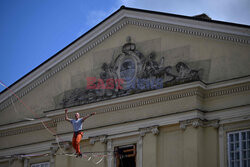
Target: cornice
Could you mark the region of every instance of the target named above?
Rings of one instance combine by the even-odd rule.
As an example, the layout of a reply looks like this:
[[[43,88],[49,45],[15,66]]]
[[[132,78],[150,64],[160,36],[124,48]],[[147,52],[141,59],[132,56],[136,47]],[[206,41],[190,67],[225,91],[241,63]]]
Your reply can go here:
[[[92,107],[91,112],[95,112],[99,114],[101,114],[109,112],[114,112],[120,110],[124,110],[124,111],[129,109],[152,104],[164,102],[178,99],[187,97],[199,95],[199,88],[191,88],[193,89],[182,91],[184,92],[177,92],[170,95],[157,96],[149,98],[133,100],[130,100],[126,102],[120,103],[111,104],[105,105],[102,107],[98,107],[97,109],[93,108]],[[53,117],[54,122],[58,123],[59,122],[64,121],[65,117],[62,115],[59,116]],[[81,115],[85,115],[88,109],[84,110],[81,109],[80,112],[78,111]],[[73,116],[73,113],[71,113],[72,115],[70,116]]]
[[[169,21],[172,17],[164,18],[147,18],[137,13],[132,14],[131,11],[126,11],[122,11],[111,19],[106,22],[103,26],[98,27],[95,31],[96,33],[93,32],[88,35],[87,40],[86,37],[82,37],[82,39],[65,51],[61,56],[56,56],[61,58],[52,63],[48,63],[41,68],[40,72],[31,77],[26,77],[23,82],[23,86],[19,84],[18,88],[13,88],[16,93],[20,98],[26,95],[32,90],[43,83],[48,79],[53,76],[58,72],[65,68],[73,62],[91,50],[121,29],[126,25],[134,25],[142,27],[161,30],[165,31],[181,33],[189,35],[198,36],[219,40],[231,41],[238,43],[249,44],[250,40],[249,38],[250,34],[248,31],[237,34],[237,29],[232,30],[225,32],[221,26],[219,29],[214,28],[212,29],[206,28],[207,25],[201,25],[197,26],[199,22],[193,20],[189,23],[181,24],[181,21],[187,22],[187,20]],[[6,108],[12,103],[9,97],[13,96],[9,93],[4,92],[4,93],[0,95],[0,111]],[[196,26],[192,26],[191,22],[194,22]],[[230,26],[226,26],[225,29],[229,29]],[[204,24],[209,24],[207,23],[201,23]],[[85,39],[85,41],[82,40]]]
[[[198,20],[194,20],[187,18],[174,17],[169,15],[168,16],[159,14],[152,13],[148,13],[137,11],[128,11],[125,13],[126,17],[143,20],[152,21],[154,22],[166,24],[192,28],[197,29],[207,30],[209,31],[220,32],[224,33],[237,35],[244,36],[250,36],[250,31],[248,27],[240,27],[236,26],[228,25],[212,22],[206,22]]]
[[[166,88],[149,91],[144,92],[112,99],[90,104],[83,105],[77,106],[70,108],[71,113],[82,111],[90,110],[92,111],[98,108],[102,108],[102,111],[105,112],[114,111],[122,109],[128,109],[132,107],[140,106],[153,103],[158,102],[169,100],[173,100],[178,98],[193,95],[189,92],[195,89],[200,89],[200,87],[205,88],[205,86],[202,82],[196,81],[195,82],[177,85],[170,87],[166,87]],[[58,110],[49,111],[45,112],[49,118],[55,117],[64,114],[64,110],[60,109]],[[117,104],[121,104],[119,105],[121,106],[112,108],[109,107],[113,106]],[[155,101],[154,97],[161,97],[159,96],[163,97],[160,99],[156,99]],[[175,93],[179,93],[182,92],[182,95],[178,95]],[[199,91],[197,93],[200,95]],[[151,100],[146,100],[146,99],[150,99]]]
[[[169,101],[187,97],[192,96],[197,96],[205,99],[210,98],[223,96],[233,94],[249,91],[250,89],[250,78],[248,77],[243,79],[224,82],[215,84],[207,85],[203,83],[198,81],[190,83],[178,85],[161,89],[156,90],[123,97],[118,98],[105,101],[100,103],[96,103],[88,105],[83,105],[78,107],[74,107],[70,110],[74,113],[75,112],[91,110],[91,112],[95,112],[100,113],[110,112],[120,110],[124,110],[151,104]],[[55,122],[59,122],[65,119],[61,115],[65,112],[62,110],[54,110],[56,111],[46,113],[49,118],[56,118]],[[87,113],[82,113],[85,114]]]
[[[36,119],[32,121],[27,121],[15,123],[9,124],[4,125],[0,126],[0,131],[8,130],[10,129],[14,129],[20,127],[29,126],[33,126],[37,124],[40,124],[42,122],[48,122],[52,120],[49,118],[39,118],[41,119]]]
[[[219,40],[229,41],[238,43],[249,44],[250,42],[250,38],[249,40],[250,33],[248,33],[248,36],[243,36],[236,34],[232,34],[224,32],[217,32],[216,30],[204,29],[204,27],[198,29],[195,27],[187,27],[184,25],[177,25],[173,23],[172,24],[166,24],[149,21],[135,19],[131,19],[130,21],[129,19],[129,24],[139,26],[153,29],[157,29],[165,31],[181,33],[189,35],[198,36],[206,38],[214,39]]]
[[[219,89],[207,91],[204,96],[206,98],[221,96],[227,95],[235,93],[241,93],[239,92],[249,91],[250,89],[250,83],[248,82],[249,83],[245,83],[245,84],[232,87],[221,88]]]
[[[15,155],[27,154],[32,153],[44,153],[44,152],[48,153],[50,152],[50,148],[52,144],[52,141],[45,141],[47,142],[42,142],[34,144],[27,145],[23,146],[19,146],[11,148],[0,150],[0,156],[4,156],[16,154]]]

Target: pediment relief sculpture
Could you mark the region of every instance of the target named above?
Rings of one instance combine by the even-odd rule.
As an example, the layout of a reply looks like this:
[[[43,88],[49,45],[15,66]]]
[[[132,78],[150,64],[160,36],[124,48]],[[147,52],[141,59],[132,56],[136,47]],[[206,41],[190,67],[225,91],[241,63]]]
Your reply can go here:
[[[158,62],[156,59],[157,55],[153,52],[149,55],[145,55],[136,49],[136,44],[131,42],[131,38],[129,36],[127,39],[127,43],[123,45],[121,53],[117,57],[113,57],[111,63],[103,63],[102,68],[102,72],[100,73],[98,78],[93,77],[87,78],[87,87],[80,89],[75,89],[65,95],[63,100],[61,104],[65,107],[73,106],[75,105],[86,104],[108,99],[119,97],[142,92],[153,90],[175,85],[199,80],[199,70],[190,69],[188,65],[183,62],[179,62],[174,66],[164,66],[164,57],[161,57]]]

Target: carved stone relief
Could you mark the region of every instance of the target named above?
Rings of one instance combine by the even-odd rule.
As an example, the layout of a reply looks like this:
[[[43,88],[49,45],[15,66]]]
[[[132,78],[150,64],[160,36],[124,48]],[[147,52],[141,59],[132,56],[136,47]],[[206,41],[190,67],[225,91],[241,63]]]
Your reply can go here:
[[[161,57],[159,61],[156,61],[156,57],[157,55],[153,52],[148,55],[144,55],[136,48],[136,44],[131,42],[131,38],[128,36],[127,41],[123,46],[121,52],[118,56],[112,58],[111,62],[107,63],[103,63],[102,67],[102,71],[99,75],[98,80],[92,83],[98,86],[94,89],[84,88],[80,89],[78,88],[71,91],[66,94],[63,99],[61,104],[63,107],[76,106],[74,105],[86,104],[108,99],[129,95],[142,92],[166,87],[189,82],[199,80],[199,70],[190,69],[188,65],[183,62],[179,62],[174,66],[164,66],[164,57]],[[113,81],[112,88],[106,89],[104,88],[110,84],[109,81]]]

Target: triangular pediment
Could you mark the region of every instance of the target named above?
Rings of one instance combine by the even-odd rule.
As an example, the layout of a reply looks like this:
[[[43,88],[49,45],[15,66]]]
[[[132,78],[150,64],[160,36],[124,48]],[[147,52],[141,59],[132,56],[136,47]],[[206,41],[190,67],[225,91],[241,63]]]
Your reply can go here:
[[[166,46],[159,37],[147,34],[151,32],[162,33],[170,33],[180,35],[236,42],[244,44],[249,42],[249,30],[247,26],[225,23],[214,21],[203,21],[190,17],[153,12],[122,7],[106,19],[64,49],[48,60],[10,87],[12,91],[25,100],[34,99],[33,108],[39,108],[38,111],[45,111],[63,107],[84,104],[84,100],[86,83],[81,85],[82,77],[86,82],[86,77],[97,77],[97,79],[108,79],[99,77],[102,75],[112,75],[104,73],[107,67],[103,66],[104,62],[108,67],[108,71],[114,75],[118,75],[115,79],[122,79],[132,71],[135,75],[126,77],[149,79],[156,78],[164,76],[163,86],[183,83],[200,79],[197,71],[201,70],[199,65],[192,64],[193,60],[187,60],[189,54],[190,46],[185,44],[176,47],[163,49],[158,47]],[[6,90],[1,93],[0,100],[1,104],[0,109],[2,111],[9,107],[13,103],[11,99],[13,95],[10,91]],[[95,102],[101,100],[109,99],[114,97],[107,92],[93,92],[99,93],[100,98],[96,97],[95,100],[89,99],[88,102]],[[115,90],[117,94],[115,98],[133,93],[141,93],[134,91],[126,91],[122,93]],[[40,98],[51,98],[42,105],[38,103]],[[136,33],[142,31],[147,37],[137,38]],[[43,91],[46,95],[34,98],[34,94],[38,94]],[[209,61],[198,62],[209,68]],[[132,67],[129,69],[121,69],[126,64]],[[131,41],[124,40],[131,35]],[[152,67],[145,67],[148,62]],[[203,77],[208,77],[206,71]],[[86,72],[81,71],[82,66]],[[156,68],[154,69],[148,69],[148,73],[146,68]],[[125,79],[125,83],[131,82]],[[90,91],[88,96],[94,93]],[[172,62],[167,59],[171,57]],[[47,88],[55,90],[55,92],[48,89]],[[18,99],[13,98],[14,102]],[[169,65],[167,61],[171,62]]]

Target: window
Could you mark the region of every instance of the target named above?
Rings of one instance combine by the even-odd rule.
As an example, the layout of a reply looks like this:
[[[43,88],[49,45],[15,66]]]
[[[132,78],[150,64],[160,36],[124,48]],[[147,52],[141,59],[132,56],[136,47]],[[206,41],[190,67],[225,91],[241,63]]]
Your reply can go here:
[[[125,146],[121,146],[115,147],[116,163],[116,167],[136,167],[136,145],[127,145]]]
[[[32,164],[31,167],[50,167],[50,163],[48,162],[42,162],[44,163],[40,163]]]
[[[229,167],[250,167],[250,130],[246,130],[242,131],[232,132],[228,133],[228,161]]]

